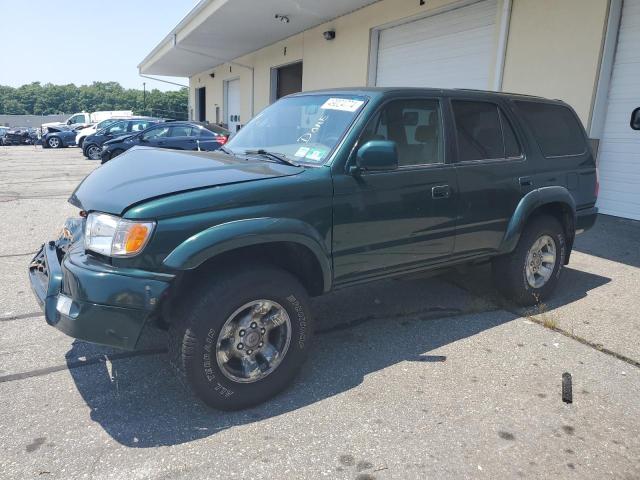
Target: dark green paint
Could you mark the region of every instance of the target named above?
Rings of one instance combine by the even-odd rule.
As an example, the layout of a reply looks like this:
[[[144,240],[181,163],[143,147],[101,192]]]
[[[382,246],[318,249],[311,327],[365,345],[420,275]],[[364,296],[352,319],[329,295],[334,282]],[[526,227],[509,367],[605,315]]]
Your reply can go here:
[[[54,247],[46,247],[51,281],[43,286],[33,282],[34,291],[44,306],[48,322],[74,337],[132,349],[148,318],[162,314],[157,308],[167,296],[181,296],[176,278],[187,275],[211,258],[238,248],[277,242],[293,242],[310,251],[320,266],[322,291],[399,274],[443,267],[469,261],[481,261],[513,250],[532,211],[548,204],[567,206],[577,228],[590,228],[595,218],[595,161],[590,151],[576,157],[544,158],[526,125],[522,124],[510,103],[515,96],[482,92],[415,89],[364,89],[335,91],[369,99],[324,166],[300,168],[216,153],[185,153],[149,150],[133,152],[96,170],[78,187],[71,201],[80,208],[120,214],[129,219],[154,219],[158,224],[143,254],[129,258],[104,259],[83,251],[79,240],[59,265]],[[441,102],[445,144],[443,164],[398,167],[390,142],[373,142],[359,153],[359,135],[369,120],[386,101],[409,98],[437,99]],[[450,98],[490,101],[498,104],[514,128],[524,153],[520,158],[458,163],[456,141]],[[60,290],[74,299],[71,317],[61,317],[55,310],[55,297]]]

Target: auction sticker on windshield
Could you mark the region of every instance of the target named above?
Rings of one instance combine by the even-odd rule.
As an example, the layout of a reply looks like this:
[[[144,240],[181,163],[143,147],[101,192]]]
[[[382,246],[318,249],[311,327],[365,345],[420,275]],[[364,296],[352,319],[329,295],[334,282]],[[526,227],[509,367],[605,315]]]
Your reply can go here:
[[[327,100],[320,108],[322,109],[346,111],[350,112],[354,112],[365,102],[362,100],[358,100],[343,98],[336,98],[332,97]]]
[[[311,148],[305,147],[300,147],[295,153],[294,155],[297,157],[305,157],[308,153],[310,149]]]

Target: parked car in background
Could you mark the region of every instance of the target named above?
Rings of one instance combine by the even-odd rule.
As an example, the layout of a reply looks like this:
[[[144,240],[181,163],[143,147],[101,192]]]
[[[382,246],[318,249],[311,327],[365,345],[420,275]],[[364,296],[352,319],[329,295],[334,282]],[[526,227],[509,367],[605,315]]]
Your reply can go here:
[[[75,141],[78,147],[82,148],[84,141],[86,137],[95,133],[98,131],[103,129],[116,122],[116,121],[125,119],[130,117],[114,117],[107,119],[103,120],[91,126],[79,129],[76,136]]]
[[[107,141],[120,137],[137,133],[142,131],[152,125],[163,121],[162,119],[149,117],[134,117],[130,119],[117,121],[91,135],[87,136],[83,143],[83,154],[88,158],[94,160],[99,160],[103,144]]]
[[[75,139],[77,132],[76,130],[65,126],[60,126],[58,127],[44,127],[42,133],[41,142],[43,148],[62,148],[76,145]]]
[[[38,140],[37,135],[37,131],[35,128],[25,127],[10,128],[5,134],[3,143],[6,145],[14,145],[35,144]]]
[[[81,125],[88,126],[106,119],[114,117],[129,117],[133,116],[133,112],[129,110],[123,110],[119,111],[99,111],[91,113],[85,112],[75,113],[64,122],[51,122],[43,124],[42,127],[66,125],[73,128]]]
[[[211,151],[216,150],[226,143],[231,131],[217,125],[194,122],[183,122],[173,121],[153,126],[140,133],[107,141],[103,146],[101,155],[102,164],[119,155],[130,148],[136,146],[143,146],[181,150]]]
[[[0,127],[0,145],[4,145],[4,138],[6,134],[10,129],[9,127],[1,126]]]
[[[336,289],[420,271],[439,272],[465,264],[491,263],[495,285],[514,303],[526,306],[540,304],[553,293],[569,260],[576,235],[596,222],[598,188],[596,162],[585,131],[574,111],[566,103],[529,96],[465,90],[366,88],[305,93],[283,97],[252,119],[221,150],[206,153],[137,148],[91,172],[74,191],[69,201],[82,212],[69,220],[59,241],[46,241],[28,267],[32,286],[49,324],[76,338],[134,350],[145,326],[154,324],[168,330],[168,357],[178,374],[207,405],[222,409],[242,409],[272,397],[292,381],[310,350],[314,328],[310,298]]]

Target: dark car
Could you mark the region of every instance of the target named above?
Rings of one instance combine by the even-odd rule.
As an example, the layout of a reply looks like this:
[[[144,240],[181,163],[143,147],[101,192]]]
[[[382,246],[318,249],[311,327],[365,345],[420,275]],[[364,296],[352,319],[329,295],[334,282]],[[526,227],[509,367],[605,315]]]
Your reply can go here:
[[[36,129],[28,127],[20,127],[16,128],[12,128],[5,133],[4,140],[4,145],[16,145],[35,144],[37,141],[37,134]]]
[[[572,252],[575,235],[595,224],[598,185],[595,160],[585,132],[575,112],[564,102],[513,94],[459,90],[390,88],[382,89],[332,90],[291,95],[267,107],[215,153],[137,148],[91,172],[75,190],[69,201],[81,211],[79,217],[68,220],[61,239],[45,243],[29,267],[31,284],[48,323],[75,338],[135,350],[144,327],[152,324],[168,330],[169,359],[185,383],[208,405],[222,409],[240,409],[269,399],[292,381],[310,350],[314,327],[309,297],[352,285],[419,271],[442,272],[466,263],[491,263],[495,286],[516,304],[533,305],[550,297]]]
[[[216,125],[193,122],[168,122],[160,125],[155,125],[140,133],[125,137],[118,138],[105,142],[101,154],[102,164],[136,145],[179,150],[213,151],[226,143],[230,134],[228,130]]]
[[[88,158],[92,160],[99,160],[103,144],[108,141],[120,137],[130,135],[141,132],[152,125],[163,121],[162,119],[149,117],[131,117],[133,118],[123,119],[112,123],[105,128],[85,138],[83,144],[83,154]]]
[[[41,142],[43,148],[62,148],[76,145],[75,139],[77,134],[77,128],[70,128],[67,126],[59,126],[55,127],[45,127],[42,135]]]

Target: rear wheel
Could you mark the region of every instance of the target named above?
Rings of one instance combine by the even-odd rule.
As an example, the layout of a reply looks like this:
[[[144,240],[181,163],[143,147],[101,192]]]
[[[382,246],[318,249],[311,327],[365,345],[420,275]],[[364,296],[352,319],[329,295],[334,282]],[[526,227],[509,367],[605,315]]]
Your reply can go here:
[[[62,144],[61,140],[57,137],[53,136],[47,139],[47,145],[51,148],[61,148]]]
[[[492,263],[493,276],[496,287],[508,298],[521,305],[533,305],[541,302],[549,297],[553,292],[558,281],[566,255],[566,243],[564,231],[558,220],[550,216],[537,216],[530,220],[523,232],[516,248],[512,253],[494,259]]]
[[[100,155],[101,149],[98,145],[94,144],[90,144],[84,149],[84,153],[86,157],[92,160],[98,160],[100,159]]]
[[[215,278],[203,285],[185,305],[178,321],[171,325],[169,335],[169,350],[171,362],[181,379],[209,406],[225,410],[242,409],[265,401],[285,388],[296,375],[309,350],[313,324],[309,313],[307,293],[295,277],[280,269],[268,266],[260,266],[249,269],[218,271]]]

